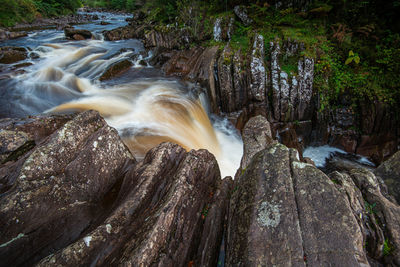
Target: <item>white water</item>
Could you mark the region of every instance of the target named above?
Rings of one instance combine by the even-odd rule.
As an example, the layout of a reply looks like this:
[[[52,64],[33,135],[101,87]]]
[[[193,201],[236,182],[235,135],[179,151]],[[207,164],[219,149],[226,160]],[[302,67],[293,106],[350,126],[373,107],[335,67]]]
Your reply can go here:
[[[146,58],[142,44],[136,40],[116,42],[107,42],[103,40],[87,40],[76,42],[55,42],[40,45],[33,50],[40,58],[31,66],[25,69],[26,73],[18,75],[7,81],[6,88],[13,87],[0,102],[9,104],[9,111],[18,109],[17,115],[36,114],[44,112],[59,113],[92,109],[99,111],[109,124],[117,129],[124,141],[136,158],[141,159],[148,150],[162,142],[169,141],[179,144],[187,150],[194,149],[206,149],[213,153],[217,160],[221,171],[221,177],[233,176],[239,166],[243,151],[241,138],[226,119],[214,117],[212,124],[207,113],[207,103],[203,94],[193,90],[188,86],[178,81],[162,78],[147,77],[131,78],[136,70],[147,68],[140,65],[138,61]],[[124,77],[110,82],[102,83],[98,79],[111,64],[126,59],[132,61],[133,65]],[[59,33],[55,32],[54,36],[49,36],[49,40],[59,40]],[[35,38],[33,34],[28,38]]]
[[[343,150],[333,147],[327,145],[316,147],[308,147],[305,149],[303,153],[303,157],[307,157],[313,160],[317,168],[318,167],[324,167],[326,164],[326,160],[330,157],[337,153],[346,154],[344,155],[349,154]],[[373,166],[375,166],[374,164],[365,157],[359,155],[355,155],[358,162],[362,164]]]

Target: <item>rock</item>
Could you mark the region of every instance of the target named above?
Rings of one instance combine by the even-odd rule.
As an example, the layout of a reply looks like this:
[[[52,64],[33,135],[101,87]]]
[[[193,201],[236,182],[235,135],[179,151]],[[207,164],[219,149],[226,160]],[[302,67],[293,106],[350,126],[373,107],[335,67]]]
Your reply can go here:
[[[0,29],[0,41],[4,41],[4,40],[8,39],[8,35],[7,31],[6,31],[2,29]]]
[[[144,46],[147,48],[161,47],[169,49],[182,49],[182,47],[187,48],[190,43],[191,37],[190,33],[186,30],[182,29],[169,29],[163,32],[152,29],[144,34]]]
[[[232,186],[232,178],[220,179],[220,172],[215,157],[205,150],[187,152],[176,144],[164,143],[148,152],[143,160],[137,164],[115,130],[107,125],[96,111],[88,111],[75,115],[30,117],[26,119],[0,119],[0,150],[2,154],[17,151],[29,141],[33,141],[33,147],[21,153],[19,157],[0,166],[0,224],[0,263],[6,266],[31,265],[45,266],[52,265],[64,266],[109,265],[143,266],[151,262],[159,266],[185,266],[192,264],[199,266],[216,266],[226,221],[227,205]]]
[[[0,63],[5,64],[11,64],[19,61],[24,60],[27,58],[28,54],[26,49],[22,47],[14,47],[6,46],[0,48]]]
[[[23,155],[46,137],[62,126],[66,122],[72,118],[72,116],[40,116],[38,117],[33,117],[26,119],[6,119],[0,120],[0,163],[3,164],[7,162],[16,160]],[[0,192],[3,192],[2,188],[0,186]]]
[[[250,88],[249,92],[250,94],[249,98],[254,101],[264,102],[266,98],[267,92],[268,94],[266,84],[267,73],[264,62],[265,53],[264,52],[264,39],[262,35],[256,34],[254,38],[253,48],[251,57],[250,66]]]
[[[68,28],[64,28],[64,32],[66,37],[69,39],[78,40],[91,39],[93,36],[91,32],[87,30],[70,28],[66,27]]]
[[[240,170],[245,170],[249,164],[254,155],[267,147],[277,141],[273,141],[270,124],[266,118],[260,115],[250,118],[243,129],[242,136],[244,147],[243,151],[243,155],[240,166]]]
[[[235,105],[234,110],[239,110],[246,106],[247,100],[248,76],[246,72],[247,67],[244,62],[245,62],[245,55],[243,55],[241,48],[234,53],[233,60],[233,77],[234,93]]]
[[[245,26],[246,26],[250,25],[253,21],[248,16],[246,8],[243,6],[235,6],[234,8],[234,12],[235,14]]]
[[[29,35],[25,32],[9,32],[8,35],[8,39],[15,39],[28,36]]]
[[[396,153],[386,161],[384,162],[374,171],[375,175],[381,177],[384,181],[385,183],[388,187],[389,193],[394,196],[397,202],[400,203],[400,151]]]
[[[145,25],[136,26],[134,27],[130,25],[122,27],[107,31],[105,31],[103,33],[105,40],[109,41],[113,41],[126,39],[139,38],[143,38],[146,27]]]
[[[272,42],[270,43],[271,51],[271,73],[272,95],[272,103],[274,118],[279,121],[281,112],[280,111],[280,93],[279,80],[280,74],[281,68],[280,70],[279,56],[281,52],[279,42]]]
[[[100,24],[101,25],[108,25],[112,23],[110,23],[105,21],[101,21]]]
[[[213,30],[213,36],[214,40],[218,42],[221,41],[229,41],[233,32],[233,26],[234,18],[229,16],[225,16],[223,17],[219,17],[215,19]]]
[[[332,122],[334,122],[334,126],[331,131],[330,144],[341,148],[347,152],[352,153],[356,153],[358,135],[354,128],[355,122],[354,113],[351,109],[345,108],[337,108],[333,113],[332,118]]]
[[[400,265],[400,206],[396,203],[392,201],[390,195],[387,194],[387,189],[383,182],[372,173],[364,169],[353,169],[349,174],[358,188],[362,193],[364,199],[360,201],[365,201],[366,208],[372,221],[376,224],[372,226],[378,230],[371,232],[374,234],[382,230],[384,237],[379,237],[385,239],[375,242],[376,247],[370,247],[371,254],[375,255],[375,259],[379,260],[388,266],[396,266]]]
[[[211,154],[204,150],[186,152],[183,148],[171,143],[164,143],[148,152],[143,161],[129,168],[122,183],[115,204],[115,208],[105,220],[95,228],[89,231],[67,247],[49,256],[41,261],[37,266],[46,266],[56,264],[60,266],[113,265],[136,266],[147,266],[150,262],[155,266],[187,266],[191,264],[198,266],[216,266],[219,243],[222,237],[224,203],[230,188],[230,181],[226,179],[220,183],[219,172],[216,160]]]
[[[214,23],[213,32],[213,36],[215,41],[222,41],[222,36],[221,38],[222,33],[221,24],[221,18],[217,18]]]
[[[228,43],[224,48],[218,61],[218,77],[220,96],[220,103],[221,111],[226,112],[230,112],[235,111],[235,95],[233,78],[232,71],[233,52],[231,48]]]
[[[218,47],[214,46],[205,49],[198,47],[187,50],[167,52],[163,49],[160,51],[164,51],[155,56],[155,58],[151,60],[151,64],[156,65],[162,65],[162,70],[168,75],[177,76],[192,82],[197,82],[207,88],[212,111],[218,113],[220,109],[220,100],[219,83],[217,79],[214,79],[216,75],[216,67],[219,53],[218,52]]]
[[[109,211],[109,203],[112,199],[111,191],[118,183],[124,164],[128,161],[132,161],[132,156],[119,137],[115,129],[109,127],[96,111],[86,111],[67,122],[25,154],[16,162],[2,166],[0,170],[0,180],[3,188],[0,200],[0,220],[2,229],[0,236],[0,262],[4,265],[31,265],[38,260],[66,246],[78,238],[92,224]],[[57,125],[50,125],[50,129]]]
[[[133,66],[133,64],[130,60],[126,59],[125,60],[119,61],[112,64],[106,69],[99,79],[101,81],[109,80],[115,78],[115,77],[120,75],[125,72]]]
[[[338,266],[369,266],[363,247],[363,235],[349,205],[327,176],[313,166],[299,161],[295,150],[291,150],[280,144],[272,144],[254,156],[246,169],[235,181],[235,187],[230,203],[226,250],[226,266],[255,266],[259,265],[304,266],[320,266],[327,263]]]
[[[298,65],[298,80],[297,78],[298,86],[298,94],[299,98],[298,115],[298,120],[306,120],[311,119],[312,113],[311,99],[313,92],[314,70],[314,59],[306,57],[305,56],[303,60],[299,60]]]

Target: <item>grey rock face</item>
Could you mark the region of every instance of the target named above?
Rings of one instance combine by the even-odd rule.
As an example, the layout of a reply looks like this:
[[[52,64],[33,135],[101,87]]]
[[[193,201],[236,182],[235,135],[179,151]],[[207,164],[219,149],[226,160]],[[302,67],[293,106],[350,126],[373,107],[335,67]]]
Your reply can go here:
[[[265,67],[264,60],[265,55],[264,48],[264,39],[262,35],[256,34],[254,38],[253,48],[251,57],[250,66],[250,81],[251,79],[250,86],[250,94],[249,98],[256,101],[264,102],[266,98],[267,91],[266,82],[266,77],[267,71]]]
[[[309,58],[300,58],[298,62],[298,76],[289,77],[288,74],[281,70],[281,63],[279,60],[282,50],[278,42],[270,42],[271,52],[271,73],[272,95],[272,107],[275,120],[282,121],[307,120],[311,118],[312,105],[311,100],[313,92],[314,60]],[[284,45],[285,56],[292,56],[302,50],[302,45],[297,43],[298,42],[287,41]]]
[[[243,6],[235,6],[234,9],[235,14],[240,20],[243,24],[247,26],[251,24],[253,21],[248,16],[246,8]]]
[[[298,118],[301,120],[308,119],[310,115],[306,113],[310,107],[310,103],[313,91],[314,69],[314,59],[309,58],[305,57],[304,59],[299,61],[298,66],[298,93],[299,97]]]
[[[65,124],[17,161],[0,169],[2,185],[7,185],[0,199],[0,214],[2,229],[0,237],[0,257],[2,264],[14,265],[31,263],[66,245],[76,238],[94,221],[99,217],[105,207],[102,201],[119,177],[119,173],[125,162],[133,158],[121,141],[116,131],[108,126],[97,112],[89,111],[81,114]]]
[[[270,124],[266,118],[260,115],[251,118],[246,124],[243,130],[242,135],[243,142],[244,146],[244,150],[240,168],[242,170],[246,169],[254,155],[268,146],[273,142]]]
[[[224,111],[231,112],[235,110],[235,93],[233,80],[232,69],[233,53],[229,45],[226,45],[218,61],[218,65],[219,81],[221,108]]]
[[[296,156],[297,152],[279,144],[273,144],[255,155],[246,169],[235,182],[235,188],[230,202],[226,266],[267,266],[271,265],[292,266],[316,266],[323,265],[328,262],[338,266],[369,266],[363,248],[363,237],[356,220],[349,205],[327,176],[313,166],[305,163],[299,162]]]
[[[386,187],[380,179],[371,172],[364,169],[355,169],[349,172],[350,175],[356,185],[357,190],[361,191],[365,204],[369,219],[372,225],[372,231],[366,231],[365,235],[369,238],[367,241],[372,240],[371,245],[368,241],[368,249],[372,257],[388,265],[396,266],[400,264],[400,207],[387,193]]]
[[[221,22],[221,18],[217,18],[214,23],[213,32],[213,36],[215,41],[221,41],[222,39],[222,35]]]
[[[271,51],[271,76],[272,94],[272,98],[273,98],[272,102],[274,118],[277,120],[281,119],[280,118],[280,89],[279,85],[280,71],[281,71],[280,66],[278,59],[278,58],[280,54],[280,47],[279,43],[272,42],[270,43]]]

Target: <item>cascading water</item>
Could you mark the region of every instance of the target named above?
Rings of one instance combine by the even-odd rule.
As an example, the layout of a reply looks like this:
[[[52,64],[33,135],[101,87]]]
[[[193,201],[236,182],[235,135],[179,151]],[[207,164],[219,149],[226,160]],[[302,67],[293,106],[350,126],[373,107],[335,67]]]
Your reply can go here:
[[[0,86],[7,89],[1,90],[0,109],[0,117],[10,117],[38,114],[43,112],[56,113],[93,109],[99,111],[109,124],[117,129],[126,144],[137,158],[142,158],[149,149],[164,141],[171,141],[179,144],[187,150],[205,148],[215,155],[219,163],[222,177],[229,175],[234,176],[242,155],[242,144],[240,138],[226,120],[213,116],[213,124],[202,103],[200,95],[179,81],[164,78],[154,69],[137,64],[121,77],[101,84],[98,79],[111,64],[125,59],[136,61],[145,57],[143,45],[137,40],[129,40],[117,42],[109,42],[102,40],[95,40],[72,42],[60,41],[60,32],[55,31],[45,40],[37,41],[32,34],[28,38],[32,38],[39,44],[31,51],[40,57],[36,60],[28,59],[34,65],[25,68],[25,72],[0,81]],[[145,75],[144,68],[153,75]]]

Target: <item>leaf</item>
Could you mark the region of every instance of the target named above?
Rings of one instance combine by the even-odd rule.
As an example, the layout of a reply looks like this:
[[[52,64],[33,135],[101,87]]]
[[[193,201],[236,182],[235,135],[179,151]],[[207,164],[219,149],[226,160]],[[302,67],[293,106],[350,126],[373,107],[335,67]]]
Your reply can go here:
[[[353,57],[354,55],[354,53],[351,49],[349,52],[349,57]]]
[[[358,56],[354,57],[354,60],[356,64],[359,64],[360,62],[360,58],[361,57]]]
[[[349,57],[345,62],[345,66],[346,65],[350,64],[353,60],[353,57]]]

